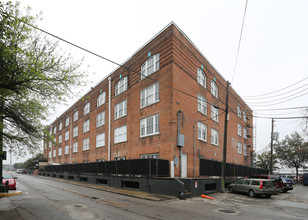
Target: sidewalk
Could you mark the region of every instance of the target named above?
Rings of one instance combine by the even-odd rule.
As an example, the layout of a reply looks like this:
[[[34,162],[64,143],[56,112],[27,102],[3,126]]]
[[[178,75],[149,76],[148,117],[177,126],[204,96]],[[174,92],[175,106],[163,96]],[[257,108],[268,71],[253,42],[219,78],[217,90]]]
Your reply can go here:
[[[154,194],[140,191],[136,190],[132,190],[107,186],[108,185],[102,185],[86,183],[76,181],[72,180],[61,179],[49,177],[41,176],[35,176],[35,177],[48,179],[56,181],[61,182],[72,184],[89,188],[105,191],[119,194],[138,198],[154,201],[162,201],[166,200],[177,199],[176,197],[158,194]]]

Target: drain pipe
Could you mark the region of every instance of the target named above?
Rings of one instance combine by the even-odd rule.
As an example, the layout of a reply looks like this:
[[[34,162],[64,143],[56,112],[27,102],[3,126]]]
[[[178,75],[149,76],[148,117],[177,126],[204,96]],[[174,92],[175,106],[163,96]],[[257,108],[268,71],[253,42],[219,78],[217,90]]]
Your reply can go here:
[[[111,77],[108,78],[109,82],[109,96],[108,113],[108,161],[110,161],[111,157]]]

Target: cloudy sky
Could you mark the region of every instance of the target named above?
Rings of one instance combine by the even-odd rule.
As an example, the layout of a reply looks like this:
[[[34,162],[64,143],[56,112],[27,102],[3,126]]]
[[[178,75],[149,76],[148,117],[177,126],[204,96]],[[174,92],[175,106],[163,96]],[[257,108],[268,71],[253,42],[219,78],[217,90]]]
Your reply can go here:
[[[177,0],[135,1],[116,1],[90,0],[86,1],[74,0],[22,0],[22,6],[31,6],[33,14],[42,13],[43,20],[37,25],[42,29],[76,44],[118,63],[122,63],[157,33],[172,21],[184,32],[223,77],[231,82],[231,86],[250,105],[256,116],[269,118],[255,118],[256,132],[256,150],[260,151],[270,143],[271,117],[286,117],[303,116],[304,112],[302,108],[296,109],[279,110],[283,108],[288,108],[308,106],[308,34],[308,1],[302,0],[248,0],[241,44],[235,73],[234,71],[246,0],[195,0],[185,1]],[[61,43],[63,50],[71,52],[76,58],[85,57],[84,68],[88,69],[92,81],[87,88],[82,88],[81,94],[86,93],[102,79],[112,72],[117,66],[79,50],[71,46]],[[275,124],[275,131],[280,133],[280,140],[295,130],[302,133],[303,119],[276,119]],[[50,122],[60,115],[69,106],[59,107],[57,112],[50,116]]]

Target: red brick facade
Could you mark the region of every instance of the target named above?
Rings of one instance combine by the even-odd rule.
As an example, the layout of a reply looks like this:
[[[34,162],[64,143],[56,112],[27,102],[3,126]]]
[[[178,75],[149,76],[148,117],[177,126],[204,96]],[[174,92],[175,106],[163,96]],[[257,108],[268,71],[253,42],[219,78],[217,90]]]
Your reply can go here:
[[[221,161],[223,149],[224,119],[224,112],[226,100],[226,82],[185,35],[175,24],[171,23],[155,37],[133,55],[123,66],[114,71],[81,99],[73,105],[49,126],[57,142],[51,145],[49,141],[44,144],[44,155],[49,162],[62,164],[73,162],[81,163],[86,161],[93,162],[99,160],[108,161],[109,103],[109,97],[111,98],[110,143],[110,160],[120,157],[128,159],[135,159],[147,154],[157,154],[161,160],[177,161],[180,157],[180,149],[177,145],[177,133],[178,125],[177,112],[181,111],[183,117],[180,124],[181,133],[185,138],[184,147],[182,148],[183,154],[187,154],[187,176],[192,178],[194,167],[194,151],[195,153],[195,175],[199,175],[199,157]],[[252,145],[252,111],[238,95],[230,87],[229,100],[230,107],[228,127],[227,150],[227,162],[249,166],[251,165]],[[158,101],[148,106],[141,108],[141,91],[157,81],[159,85],[159,97]],[[146,78],[142,79],[141,74],[141,68],[144,62],[159,53],[159,69]],[[141,137],[141,120],[157,114],[159,118],[158,128],[154,125],[149,127],[145,126],[145,132],[150,132],[154,129],[159,129],[151,135]],[[115,128],[127,125],[127,138],[125,142],[114,143]],[[115,120],[115,105],[127,99],[127,115]],[[115,86],[123,77],[128,77],[127,90],[115,96]],[[206,141],[198,139],[198,120],[206,125],[207,129]],[[207,114],[202,114],[198,109],[198,94],[203,96],[206,100]],[[206,88],[200,85],[197,74],[198,68],[203,70],[206,77]],[[95,126],[97,114],[105,111],[105,124],[99,127]],[[96,147],[96,135],[105,133],[105,143],[103,147]],[[77,152],[65,154],[65,146],[72,145],[77,142],[78,148]],[[97,108],[97,98],[102,92],[106,92],[106,102]],[[218,146],[211,143],[211,129],[218,131]],[[218,122],[214,121],[211,117],[211,105],[218,107]],[[218,88],[218,98],[211,94],[211,81],[215,81]],[[83,133],[83,123],[90,119],[90,127],[88,132]],[[85,103],[90,103],[90,114],[83,115]],[[83,150],[83,141],[89,137],[89,150]],[[174,168],[174,176],[180,176],[180,165],[176,164]],[[73,129],[78,125],[78,136],[73,138]],[[73,122],[73,113],[78,110],[78,120]],[[65,131],[70,131],[69,140],[65,141]],[[65,128],[65,120],[68,116],[71,124]],[[195,151],[193,145],[194,141],[193,130],[194,125],[196,129],[195,138]],[[247,139],[242,136],[244,127],[247,131]],[[242,143],[242,151],[238,152],[238,142]],[[111,80],[111,92],[109,95],[109,76]],[[244,145],[248,146],[246,157],[244,153]],[[240,125],[242,135],[238,135],[238,125]],[[59,123],[62,122],[63,129],[59,132]],[[62,155],[59,157],[59,147],[62,147]],[[62,143],[59,143],[59,135],[62,135]],[[247,116],[245,122],[243,115],[244,110]],[[241,113],[238,117],[238,107],[240,107]],[[56,133],[53,132],[56,126]]]

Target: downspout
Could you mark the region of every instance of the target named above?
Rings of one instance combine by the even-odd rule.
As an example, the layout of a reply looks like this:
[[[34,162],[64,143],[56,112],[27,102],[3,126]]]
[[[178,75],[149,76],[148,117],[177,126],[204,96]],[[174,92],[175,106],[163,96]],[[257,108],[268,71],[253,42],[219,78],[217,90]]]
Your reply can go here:
[[[109,83],[109,95],[108,100],[109,98],[108,111],[108,161],[110,161],[111,157],[111,77],[108,77]]]

